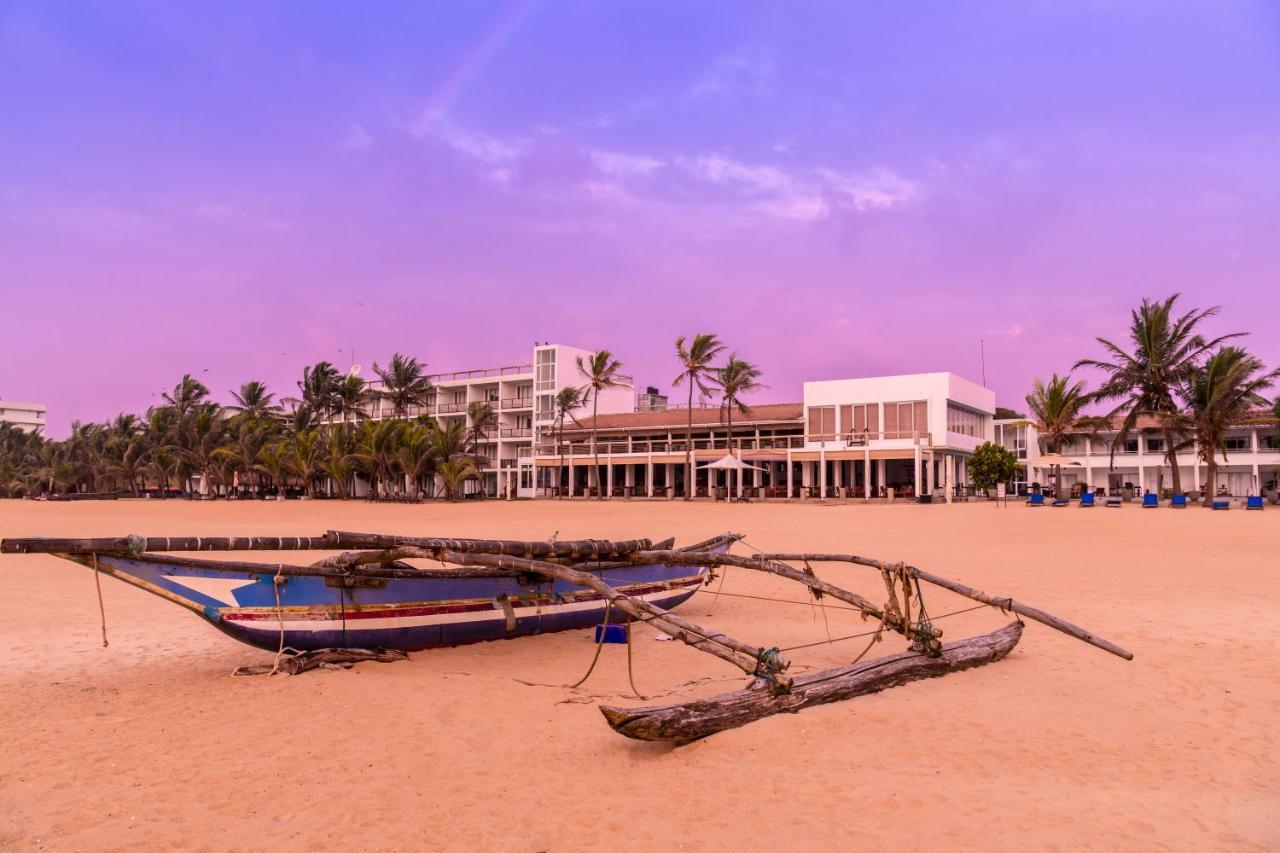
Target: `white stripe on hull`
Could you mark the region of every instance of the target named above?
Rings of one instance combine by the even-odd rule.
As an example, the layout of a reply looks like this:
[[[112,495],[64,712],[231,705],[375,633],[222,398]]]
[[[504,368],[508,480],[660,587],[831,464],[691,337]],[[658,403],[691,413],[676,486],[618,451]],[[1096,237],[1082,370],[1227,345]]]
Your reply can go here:
[[[345,628],[349,631],[410,628],[437,625],[496,621],[505,621],[505,615],[501,609],[373,618],[352,618],[345,621]],[[599,600],[519,609],[531,611],[527,613],[516,612],[519,621],[579,612],[604,609],[604,602]],[[290,620],[286,616],[283,625],[286,632],[292,631],[309,632],[343,630],[344,620],[322,619]],[[232,613],[224,615],[224,620],[240,628],[265,634],[280,634],[280,622],[274,619],[239,619]],[[655,603],[669,599],[682,598],[696,589],[696,584],[684,589],[661,590],[648,594],[632,597]]]

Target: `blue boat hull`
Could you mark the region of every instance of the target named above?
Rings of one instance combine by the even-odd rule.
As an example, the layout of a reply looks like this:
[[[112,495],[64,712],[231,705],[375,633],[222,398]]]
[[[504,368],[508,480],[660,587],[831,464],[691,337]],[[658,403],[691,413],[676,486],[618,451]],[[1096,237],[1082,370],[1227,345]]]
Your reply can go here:
[[[411,651],[589,627],[602,622],[606,602],[592,590],[558,580],[524,583],[513,577],[372,579],[350,587],[321,576],[287,576],[278,586],[269,565],[258,571],[227,568],[217,562],[150,555],[133,558],[101,554],[96,559],[99,570],[190,609],[233,638],[264,649],[276,650],[283,636],[284,646],[302,651],[323,648],[385,648]],[[598,576],[620,592],[670,610],[688,599],[705,580],[706,567],[639,565],[603,571]],[[732,540],[725,539],[708,548],[723,554]]]

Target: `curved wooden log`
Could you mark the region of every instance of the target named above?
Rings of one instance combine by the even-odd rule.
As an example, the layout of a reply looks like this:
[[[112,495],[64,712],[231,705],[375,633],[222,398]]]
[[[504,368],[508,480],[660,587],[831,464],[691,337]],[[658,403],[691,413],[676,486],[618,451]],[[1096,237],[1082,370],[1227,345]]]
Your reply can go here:
[[[0,553],[11,554],[51,553],[55,554],[211,551],[296,550],[315,550],[332,548],[322,536],[184,537],[150,537],[133,536],[102,538],[7,538],[0,541]]]
[[[498,554],[529,558],[555,557],[560,558],[586,558],[593,559],[618,556],[653,547],[650,539],[613,541],[609,540],[542,541],[489,540],[407,536],[336,531],[327,531],[324,537],[330,548],[373,549],[387,549],[405,546],[430,549],[442,549],[457,553]]]
[[[776,696],[758,682],[742,690],[678,704],[632,708],[600,705],[600,711],[615,731],[636,740],[689,742],[728,729],[738,727],[777,713],[796,713],[805,708],[860,696],[918,680],[940,676],[1001,660],[1015,647],[1022,633],[1022,623],[1015,622],[991,633],[945,645],[937,658],[909,651],[838,667],[795,678],[790,693]]]
[[[1040,623],[1127,660],[1133,660],[1133,653],[1079,626],[1037,608],[1004,596],[994,596],[908,564],[907,570],[918,579],[979,602],[1013,612]],[[811,554],[789,553],[763,555],[768,560],[806,560],[812,562],[843,562],[866,566],[882,570],[895,568],[898,564],[855,555],[819,553]]]

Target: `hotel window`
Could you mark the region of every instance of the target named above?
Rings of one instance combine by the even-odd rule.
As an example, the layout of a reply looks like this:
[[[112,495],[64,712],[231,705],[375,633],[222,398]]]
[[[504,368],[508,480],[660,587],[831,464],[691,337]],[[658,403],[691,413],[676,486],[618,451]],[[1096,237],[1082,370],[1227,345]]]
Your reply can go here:
[[[846,405],[840,407],[840,431],[849,441],[860,440],[864,437],[869,438],[878,438],[879,426],[879,404],[865,404]]]
[[[495,403],[499,401],[499,390],[496,388],[488,388],[485,392],[485,402]]]
[[[1246,451],[1251,449],[1250,441],[1247,436],[1229,436],[1224,439],[1224,449],[1228,451]]]
[[[884,432],[886,438],[912,438],[915,434],[928,432],[927,405],[926,401],[915,401],[913,402],[893,402],[884,404],[885,418]]]
[[[556,377],[555,350],[551,349],[537,350],[536,357],[536,370],[537,390],[542,391],[554,389]]]
[[[1120,452],[1127,453],[1138,453],[1138,439],[1126,439],[1123,444],[1123,450]]]
[[[1148,438],[1146,444],[1146,448],[1148,452],[1164,452],[1164,442],[1162,438]]]
[[[980,436],[982,427],[981,416],[974,412],[954,406],[948,405],[947,410],[948,432],[976,438]]]
[[[555,396],[550,394],[538,394],[536,401],[536,419],[543,422],[555,420],[556,415],[554,403]]]
[[[835,406],[826,406],[824,407],[810,407],[808,411],[809,423],[809,433],[808,440],[813,441],[827,441],[835,439]]]

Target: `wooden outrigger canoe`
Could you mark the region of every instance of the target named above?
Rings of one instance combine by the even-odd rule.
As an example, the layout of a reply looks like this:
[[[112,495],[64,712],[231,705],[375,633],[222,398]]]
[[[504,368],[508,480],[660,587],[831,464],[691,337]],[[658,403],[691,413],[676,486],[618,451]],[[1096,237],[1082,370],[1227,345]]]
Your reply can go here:
[[[1018,644],[1024,626],[1020,620],[987,634],[947,644],[923,606],[922,582],[1004,611],[1028,618],[1128,660],[1129,651],[1063,619],[1009,597],[991,595],[912,566],[848,554],[794,553],[735,556],[728,550],[742,536],[730,533],[675,550],[670,540],[536,542],[418,537],[331,531],[319,537],[129,537],[113,539],[0,539],[0,554],[49,553],[80,563],[187,607],[239,640],[264,648],[306,650],[338,649],[348,656],[366,648],[414,650],[593,626],[616,612],[736,666],[753,679],[744,689],[706,699],[642,708],[600,707],[613,729],[633,739],[686,742],[772,715],[845,699],[1002,660]],[[816,600],[827,595],[880,622],[874,635],[898,633],[910,644],[906,651],[792,678],[789,659],[776,648],[753,645],[704,627],[670,612],[710,578],[710,568],[730,566],[772,574],[805,585]],[[811,563],[858,565],[880,572],[888,596],[883,606],[816,576]],[[305,566],[188,558],[174,552],[306,550],[349,550]],[[442,568],[421,568],[406,560],[438,561]]]
[[[355,543],[397,545],[443,544],[479,552],[528,554],[543,551],[553,559],[601,557],[652,546],[649,540],[618,543],[505,543],[488,540],[429,539],[332,533],[324,537],[220,538],[201,537],[98,540],[4,540],[0,550],[9,553],[52,553],[111,576],[189,609],[234,639],[271,651],[283,646],[302,651],[330,648],[390,649],[412,651],[589,627],[601,621],[607,602],[599,592],[565,581],[495,569],[422,569],[394,560],[372,564],[345,565],[341,557],[305,566],[192,558],[163,552],[247,549],[290,550],[345,547]],[[689,598],[705,578],[707,567],[627,564],[599,573],[618,593],[670,610]],[[693,551],[725,552],[738,537],[728,534],[691,546]]]

